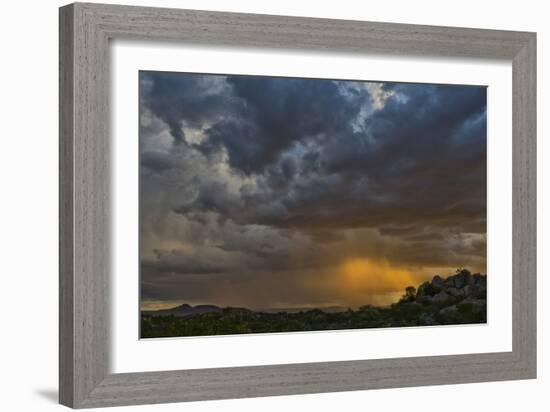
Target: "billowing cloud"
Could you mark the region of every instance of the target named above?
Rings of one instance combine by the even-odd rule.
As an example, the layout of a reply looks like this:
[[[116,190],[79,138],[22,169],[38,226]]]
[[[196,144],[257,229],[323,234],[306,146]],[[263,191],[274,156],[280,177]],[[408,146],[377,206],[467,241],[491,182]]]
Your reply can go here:
[[[263,77],[144,72],[140,74],[141,221],[142,291],[143,299],[265,307],[297,305],[356,305],[384,299],[399,293],[406,282],[415,282],[441,271],[464,267],[486,271],[486,89],[482,87],[337,81]]]

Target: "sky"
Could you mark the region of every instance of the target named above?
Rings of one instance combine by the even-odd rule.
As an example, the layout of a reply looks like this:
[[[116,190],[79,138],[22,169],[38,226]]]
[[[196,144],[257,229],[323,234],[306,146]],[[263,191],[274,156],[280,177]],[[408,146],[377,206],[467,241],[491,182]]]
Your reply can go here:
[[[354,308],[365,304],[386,305],[396,300],[408,285],[416,286],[437,274],[447,276],[464,267],[474,272],[486,273],[486,87],[479,86],[440,85],[141,71],[140,76],[140,250],[141,308],[146,309],[166,308],[183,303],[268,309],[341,306]]]

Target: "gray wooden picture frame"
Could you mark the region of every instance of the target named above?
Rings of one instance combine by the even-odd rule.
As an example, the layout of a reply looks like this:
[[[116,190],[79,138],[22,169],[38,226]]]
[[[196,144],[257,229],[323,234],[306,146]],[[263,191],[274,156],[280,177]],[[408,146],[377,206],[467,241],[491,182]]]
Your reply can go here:
[[[76,3],[60,8],[60,274],[59,397],[62,404],[76,408],[281,395],[536,378],[536,37],[534,33],[261,15]],[[348,52],[505,59],[513,63],[513,349],[509,352],[225,368],[117,374],[109,373],[108,314],[109,215],[108,211],[109,175],[109,39],[135,39],[270,48]]]

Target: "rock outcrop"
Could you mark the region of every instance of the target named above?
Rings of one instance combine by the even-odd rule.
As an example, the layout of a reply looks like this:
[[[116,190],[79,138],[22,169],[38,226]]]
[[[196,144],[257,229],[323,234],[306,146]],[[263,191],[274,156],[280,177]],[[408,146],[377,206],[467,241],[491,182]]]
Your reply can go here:
[[[462,269],[455,274],[444,279],[437,274],[431,281],[423,282],[413,294],[408,287],[406,293],[400,301],[392,305],[393,309],[402,309],[406,312],[415,312],[414,317],[418,325],[431,325],[465,323],[486,323],[487,313],[486,304],[487,282],[486,275],[472,274],[467,269]],[[421,310],[411,308],[413,304],[421,305]]]

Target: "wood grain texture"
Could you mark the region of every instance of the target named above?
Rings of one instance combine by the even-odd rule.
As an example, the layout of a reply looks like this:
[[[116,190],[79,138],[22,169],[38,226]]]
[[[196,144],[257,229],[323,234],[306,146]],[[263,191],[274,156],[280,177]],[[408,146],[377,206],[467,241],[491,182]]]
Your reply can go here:
[[[77,3],[60,8],[60,403],[76,408],[338,391],[532,378],[536,377],[536,218],[535,167],[536,109],[536,37],[533,33],[260,15]],[[341,53],[369,53],[423,55],[431,57],[492,58],[513,61],[513,189],[513,351],[500,353],[280,365],[123,374],[110,374],[108,346],[109,188],[109,84],[109,40],[118,38],[238,46],[293,49],[298,51],[319,50]]]
[[[531,371],[532,375],[536,376],[536,206],[536,37],[532,36],[525,44],[513,59],[513,203],[513,352],[518,352],[524,367]]]
[[[60,221],[62,242],[60,265],[61,285],[60,330],[61,376],[68,375],[70,380],[60,387],[60,400],[65,404],[77,406],[86,399],[94,388],[104,380],[108,366],[107,357],[107,300],[108,232],[107,228],[108,164],[107,116],[108,104],[107,63],[107,40],[96,29],[96,23],[85,17],[85,8],[73,5],[60,9],[61,34],[62,54],[66,59],[62,64],[60,88],[61,92],[61,123],[62,171],[66,183],[61,191],[62,203],[70,204],[70,209],[63,209]],[[71,36],[65,40],[64,35]]]
[[[73,345],[74,332],[73,323],[73,272],[74,268],[72,252],[73,248],[73,185],[73,113],[74,109],[73,90],[73,54],[74,20],[70,13],[71,7],[61,10],[59,18],[60,35],[59,54],[60,67],[59,80],[59,131],[60,135],[59,148],[59,262],[60,269],[59,278],[59,401],[64,404],[73,404],[73,391],[74,373],[73,360],[74,356]]]

